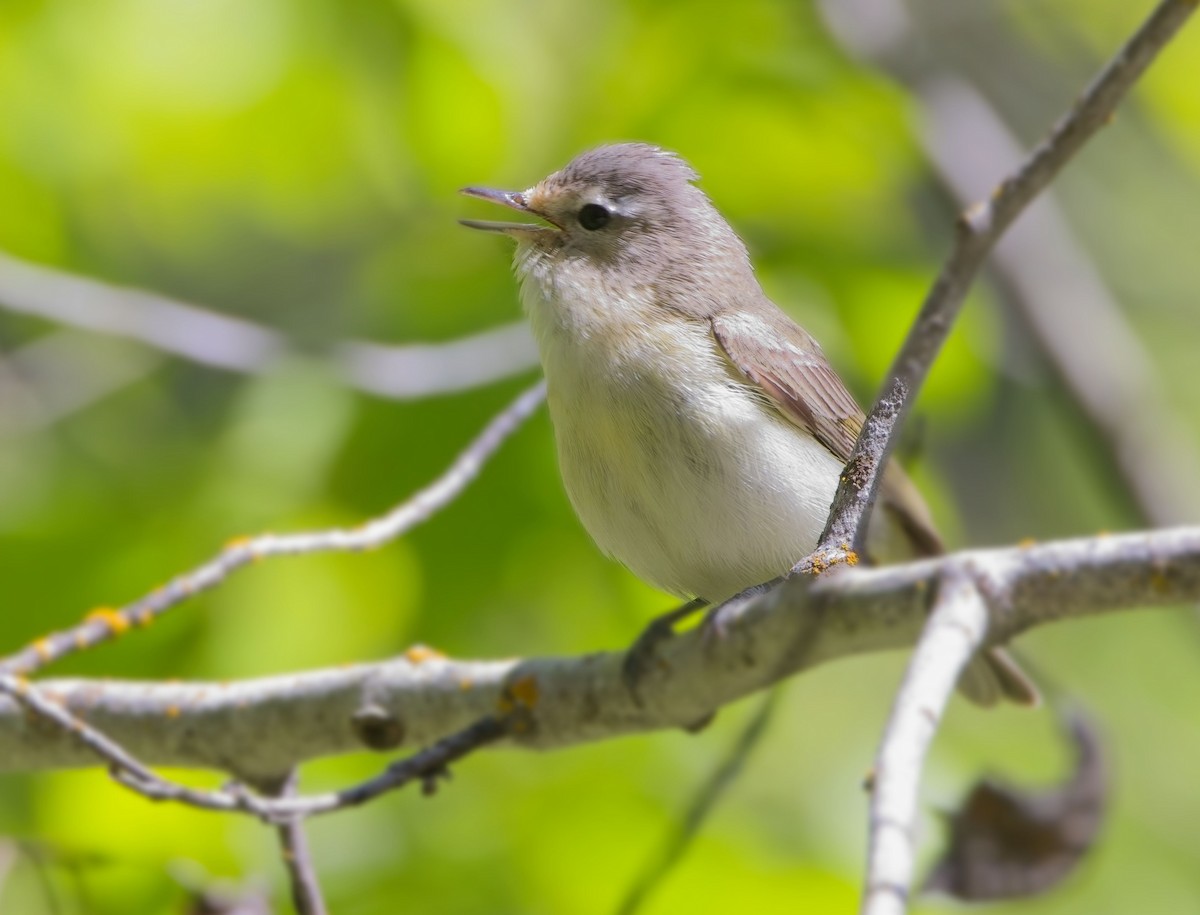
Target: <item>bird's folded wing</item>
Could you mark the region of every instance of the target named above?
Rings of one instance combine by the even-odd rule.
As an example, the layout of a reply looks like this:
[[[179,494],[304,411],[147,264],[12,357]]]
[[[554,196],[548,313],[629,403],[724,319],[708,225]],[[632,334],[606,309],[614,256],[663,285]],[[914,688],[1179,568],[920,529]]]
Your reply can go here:
[[[860,406],[830,365],[813,337],[772,306],[749,313],[719,315],[711,319],[712,334],[737,371],[761,390],[782,415],[815,437],[841,462],[848,461],[865,418]],[[882,503],[903,530],[918,555],[936,555],[944,549],[921,495],[894,461],[886,469],[880,492]]]
[[[712,333],[738,373],[755,385],[784,417],[816,437],[841,463],[848,460],[864,420],[863,413],[812,337],[768,302],[752,312],[711,318]],[[987,706],[1002,698],[1030,707],[1039,704],[1038,689],[1012,658],[999,648],[991,647],[969,665],[959,683],[959,689],[974,702]],[[918,555],[938,555],[945,550],[920,493],[895,462],[888,463],[880,489],[880,503],[905,534],[912,551]]]

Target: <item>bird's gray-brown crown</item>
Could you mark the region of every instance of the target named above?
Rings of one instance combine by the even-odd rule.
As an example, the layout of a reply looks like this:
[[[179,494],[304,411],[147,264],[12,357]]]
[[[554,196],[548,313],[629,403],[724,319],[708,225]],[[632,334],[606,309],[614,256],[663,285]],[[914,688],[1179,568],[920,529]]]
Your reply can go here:
[[[687,194],[689,184],[698,180],[699,176],[690,165],[675,153],[650,144],[632,142],[602,146],[579,155],[566,166],[543,181],[542,185],[546,191],[593,188],[617,201],[644,196],[656,199],[668,199]]]
[[[647,143],[620,143],[589,150],[526,191],[506,191],[477,187],[464,188],[465,194],[494,202],[542,220],[539,224],[462,220],[466,226],[506,233],[518,240],[517,267],[522,280],[532,272],[555,273],[575,270],[571,263],[580,257],[610,279],[618,273],[628,285],[647,285],[659,279],[672,280],[672,289],[701,301],[711,298],[711,281],[736,275],[757,291],[744,246],[695,182],[699,177],[689,164],[674,153]]]
[[[703,193],[692,184],[699,176],[685,161],[673,153],[646,143],[624,143],[602,146],[579,155],[566,166],[527,190],[517,192],[478,187],[466,187],[462,193],[504,205],[544,220],[542,225],[463,220],[470,227],[505,232],[526,243],[559,245],[565,241],[557,232],[586,239],[589,233],[597,233],[596,240],[634,225],[644,232],[667,231],[682,224],[697,211],[712,208]]]

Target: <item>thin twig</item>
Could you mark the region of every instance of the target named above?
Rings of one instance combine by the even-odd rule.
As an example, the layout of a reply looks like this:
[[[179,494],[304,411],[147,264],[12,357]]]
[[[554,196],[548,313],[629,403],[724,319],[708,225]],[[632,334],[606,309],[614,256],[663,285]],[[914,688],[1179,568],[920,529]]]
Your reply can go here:
[[[960,674],[986,639],[990,612],[973,581],[961,566],[949,566],[942,580],[935,606],[910,661],[893,706],[877,756],[871,790],[868,861],[861,915],[901,915],[906,911],[915,858],[915,830],[918,790],[925,757]]]
[[[0,662],[0,674],[27,675],[67,655],[113,639],[133,626],[146,626],[168,610],[197,593],[215,587],[240,568],[268,557],[330,551],[359,551],[378,547],[409,531],[455,499],[477,475],[496,449],[528,418],[544,399],[544,382],[538,383],[523,393],[493,419],[480,434],[433,483],[379,517],[353,529],[332,529],[283,535],[267,534],[231,541],[215,557],[191,571],[178,575],[164,586],[120,608],[101,608],[93,611],[78,625],[46,636]]]
[[[955,243],[891,368],[883,392],[870,412],[864,431],[872,427],[873,420],[897,408],[886,401],[898,380],[906,390],[879,460],[884,462],[892,451],[901,424],[950,331],[970,285],[989,252],[1008,226],[1076,153],[1111,117],[1120,100],[1197,7],[1197,0],[1164,0],[1120,51],[1108,63],[1070,111],[1014,172],[1001,182],[990,197],[968,208],[958,220]],[[870,460],[872,445],[861,435],[847,466],[856,468],[866,481],[867,498],[853,498],[845,491],[854,486],[845,475],[835,502],[845,520],[830,519],[829,530],[852,528],[858,533],[848,542],[857,549],[865,535],[868,512],[863,509],[872,503],[881,476]],[[822,543],[819,549],[838,548],[840,543]]]
[[[0,252],[0,307],[11,311],[38,316],[63,325],[134,339],[164,352],[217,368],[246,372],[261,372],[284,353],[286,346],[277,333],[232,315],[225,315],[142,290],[118,287],[44,267]]]
[[[280,843],[282,856],[289,879],[293,904],[298,915],[327,915],[328,910],[322,893],[304,824],[302,818],[293,818],[279,824],[276,828]],[[283,797],[294,797],[297,793],[298,776],[294,768],[275,793]]]
[[[20,705],[73,738],[99,761],[108,763],[113,778],[154,799],[163,799],[168,794],[175,800],[206,809],[240,809],[237,796],[223,792],[210,792],[192,788],[160,778],[118,743],[72,714],[65,706],[54,701],[28,681],[9,675],[0,675],[0,694],[8,695]]]
[[[326,794],[295,798],[279,804],[272,812],[272,816],[301,816],[306,817],[328,813],[363,804],[381,795],[419,781],[426,793],[433,793],[439,780],[448,777],[448,766],[470,753],[499,740],[522,726],[523,712],[500,716],[488,716],[416,753],[391,765],[379,775],[351,787]]]
[[[1096,431],[1108,443],[1117,471],[1146,523],[1162,526],[1183,523],[1200,516],[1200,490],[1192,472],[1200,463],[1197,441],[1172,403],[1173,396],[1110,287],[1072,229],[1052,188],[1048,189],[997,246],[989,266],[1007,306],[1014,311],[1065,388]],[[929,41],[919,11],[898,0],[826,0],[820,5],[827,23],[846,49],[898,79],[922,105],[920,138],[933,171],[964,207],[999,174],[1021,161],[1022,149],[1003,116],[968,78],[942,62],[944,44]]]
[[[356,806],[419,780],[429,793],[435,788],[437,780],[446,776],[449,765],[473,751],[526,726],[528,709],[520,705],[505,715],[485,717],[402,760],[391,764],[381,774],[339,791],[310,796],[287,794],[273,798],[256,794],[237,784],[214,790],[198,789],[161,777],[115,741],[68,710],[65,704],[50,699],[47,692],[20,678],[0,674],[0,694],[8,695],[17,703],[77,741],[92,758],[108,764],[114,780],[151,800],[176,802],[204,810],[248,813],[275,825],[286,825],[296,820]]]
[[[617,915],[634,915],[678,865],[695,840],[717,804],[742,772],[749,757],[760,744],[779,701],[780,691],[776,689],[769,692],[744,726],[726,757],[695,794],[677,827],[673,831],[648,867],[637,877],[617,911]]]
[[[860,521],[868,516],[878,486],[877,477],[886,463],[886,458],[895,426],[900,421],[908,390],[904,380],[896,376],[888,391],[880,397],[875,409],[868,415],[854,451],[842,474],[838,489],[816,552],[799,563],[795,571],[817,571],[815,559],[819,557],[826,563],[829,557],[849,549],[856,553],[864,553],[865,527]]]
[[[51,332],[0,357],[0,438],[38,431],[148,376],[166,361],[161,354],[124,340],[97,340],[96,336],[71,329]]]
[[[408,400],[472,389],[531,370],[538,365],[535,344],[527,321],[519,320],[498,327],[453,340],[431,344],[386,345],[364,341],[346,341],[334,347],[333,356],[344,380],[357,389],[391,399]]]
[[[117,286],[25,261],[0,251],[0,309],[33,315],[60,325],[135,340],[158,351],[223,370],[254,374],[268,372],[285,357],[297,355],[294,347],[277,331],[256,323],[143,290]],[[335,345],[328,355],[346,383],[367,392],[398,399],[416,398],[473,388],[525,372],[536,366],[536,355],[529,329],[523,321],[444,343],[391,345],[349,340]]]
[[[448,777],[448,766],[469,754],[510,734],[523,718],[521,712],[503,716],[488,716],[412,755],[390,765],[380,774],[344,789],[317,795],[290,795],[277,798],[267,798],[253,794],[237,786],[233,789],[207,792],[195,790],[151,774],[148,779],[125,766],[113,771],[113,776],[120,783],[151,800],[176,802],[206,810],[248,813],[268,823],[283,825],[361,805],[382,795],[419,782],[427,794],[434,792],[438,780]],[[72,730],[79,732],[77,721]]]
[[[1055,199],[1048,193],[995,249],[991,267],[1004,298],[1041,349],[1052,370],[1096,432],[1107,442],[1117,473],[1146,523],[1157,525],[1183,523],[1200,516],[1200,488],[1194,472],[1200,460],[1195,437],[1171,404],[1175,393],[1167,388],[1139,337],[1139,331],[1124,314],[1096,268],[1073,235]],[[1016,141],[984,99],[968,85],[943,78],[924,84],[925,106],[932,123],[924,142],[939,173],[960,199],[968,199],[969,187],[978,187],[980,172],[997,162],[1015,160]]]

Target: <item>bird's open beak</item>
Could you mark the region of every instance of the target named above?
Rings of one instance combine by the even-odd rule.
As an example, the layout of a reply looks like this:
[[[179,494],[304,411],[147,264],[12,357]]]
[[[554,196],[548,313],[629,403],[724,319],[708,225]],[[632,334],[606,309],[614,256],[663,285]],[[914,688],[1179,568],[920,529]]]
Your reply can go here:
[[[502,205],[543,220],[550,225],[540,224],[460,219],[460,223],[467,227],[489,231],[501,232],[512,235],[557,231],[559,227],[550,219],[529,206],[525,192],[506,191],[483,187],[472,187],[461,189],[462,194]]]

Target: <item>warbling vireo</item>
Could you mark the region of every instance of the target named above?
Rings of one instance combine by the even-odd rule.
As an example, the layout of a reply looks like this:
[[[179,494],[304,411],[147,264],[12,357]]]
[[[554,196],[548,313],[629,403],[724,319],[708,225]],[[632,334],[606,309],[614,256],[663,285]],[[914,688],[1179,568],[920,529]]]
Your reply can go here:
[[[812,338],[763,294],[742,241],[695,183],[699,176],[680,157],[651,145],[628,143],[592,149],[526,191],[513,192],[471,186],[462,192],[539,218],[538,224],[463,220],[466,226],[504,233],[516,239],[515,269],[543,363],[564,486],[582,523],[602,550],[648,582],[675,595],[718,602],[787,572],[818,543],[843,468],[862,425],[863,412]],[[897,464],[888,466],[867,540],[872,555],[937,555],[943,547],[924,501]],[[959,686],[974,701],[989,705],[1002,696],[1025,704],[1037,700],[1033,686],[1006,655],[993,649],[971,665]]]

